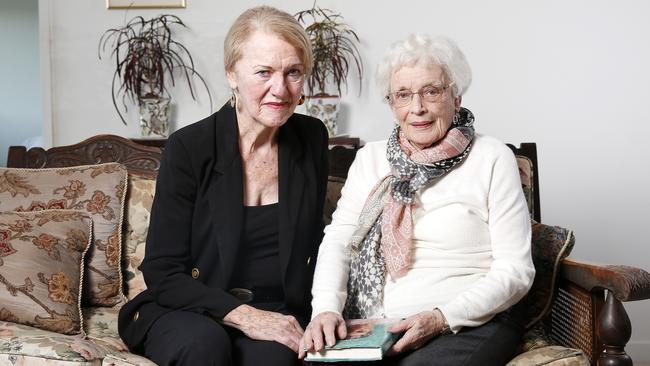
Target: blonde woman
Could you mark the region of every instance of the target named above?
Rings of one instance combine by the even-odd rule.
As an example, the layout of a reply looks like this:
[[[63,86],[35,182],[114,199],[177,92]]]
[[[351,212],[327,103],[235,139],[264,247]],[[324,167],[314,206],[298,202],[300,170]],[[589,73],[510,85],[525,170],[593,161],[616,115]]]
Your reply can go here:
[[[322,214],[327,176],[327,132],[319,120],[294,113],[294,108],[304,100],[301,94],[305,77],[311,71],[312,59],[309,37],[291,15],[273,8],[263,6],[246,10],[233,24],[225,40],[224,63],[233,98],[214,115],[180,130],[170,136],[159,172],[144,260],[141,267],[148,289],[123,307],[119,319],[120,335],[132,351],[138,352],[160,365],[290,365],[297,362],[298,344],[308,317],[309,293],[317,248],[322,237]]]

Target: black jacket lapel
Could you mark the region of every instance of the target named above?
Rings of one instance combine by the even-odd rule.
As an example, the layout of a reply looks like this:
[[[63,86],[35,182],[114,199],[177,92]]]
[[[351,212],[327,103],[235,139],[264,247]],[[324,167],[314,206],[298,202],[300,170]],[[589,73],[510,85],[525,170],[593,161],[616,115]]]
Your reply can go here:
[[[281,269],[283,274],[284,283],[286,289],[288,270],[293,247],[298,217],[302,204],[305,180],[305,176],[300,163],[302,155],[302,143],[288,121],[287,124],[280,129],[279,142],[279,216],[279,248]]]
[[[216,241],[219,248],[220,267],[224,277],[223,285],[227,286],[233,271],[241,235],[243,214],[243,190],[242,165],[238,143],[239,139],[236,115],[234,109],[225,106],[217,113],[215,123],[216,137],[216,144],[215,151],[216,159],[207,194],[216,237]]]

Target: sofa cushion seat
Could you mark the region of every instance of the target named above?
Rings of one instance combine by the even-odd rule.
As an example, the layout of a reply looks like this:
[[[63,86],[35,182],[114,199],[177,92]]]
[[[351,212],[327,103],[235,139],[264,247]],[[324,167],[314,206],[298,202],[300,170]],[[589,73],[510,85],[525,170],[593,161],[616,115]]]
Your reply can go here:
[[[121,304],[113,307],[95,307],[83,309],[87,337],[96,343],[101,345],[110,350],[105,356],[102,362],[103,366],[111,365],[112,366],[154,365],[156,364],[143,357],[129,352],[126,346],[119,337],[118,328],[118,314]]]
[[[522,353],[505,365],[508,366],[590,366],[589,360],[584,353],[580,350],[559,346],[547,346],[545,347],[535,349]]]
[[[94,343],[91,339],[78,335],[74,336],[61,334],[27,326],[9,322],[0,322],[0,353],[2,356],[0,363],[1,365],[9,357],[14,355],[14,358],[39,358],[69,362],[75,362],[81,365],[92,364],[97,364],[91,361],[103,359],[108,350],[101,346]]]
[[[117,325],[118,315],[120,305],[111,308],[107,307],[91,307],[83,308],[82,310],[85,323],[84,326],[88,339],[95,341],[101,344],[106,344],[113,351],[128,351],[127,347],[122,341],[119,336]]]
[[[126,347],[121,340],[117,332],[117,317],[118,307],[109,308],[101,307],[99,308],[84,308],[85,329],[87,334],[86,338],[79,336],[69,336],[9,322],[0,322],[0,365],[68,365],[72,366],[91,365],[112,365],[116,366],[137,365],[156,365],[143,357],[129,353]]]
[[[18,355],[4,354],[0,354],[0,365],[5,366],[97,366],[101,365],[100,360],[83,362],[67,361],[49,359],[35,356]]]

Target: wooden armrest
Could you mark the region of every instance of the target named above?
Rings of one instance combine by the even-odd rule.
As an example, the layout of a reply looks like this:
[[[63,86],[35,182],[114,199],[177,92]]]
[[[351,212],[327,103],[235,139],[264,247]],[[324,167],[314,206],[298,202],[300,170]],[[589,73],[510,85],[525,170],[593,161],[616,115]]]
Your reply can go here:
[[[562,261],[561,272],[562,277],[582,287],[586,290],[591,291],[598,288],[604,288],[612,292],[619,301],[630,301],[650,299],[650,273],[642,269],[624,265],[609,265],[595,264],[577,261],[570,258],[567,258]]]

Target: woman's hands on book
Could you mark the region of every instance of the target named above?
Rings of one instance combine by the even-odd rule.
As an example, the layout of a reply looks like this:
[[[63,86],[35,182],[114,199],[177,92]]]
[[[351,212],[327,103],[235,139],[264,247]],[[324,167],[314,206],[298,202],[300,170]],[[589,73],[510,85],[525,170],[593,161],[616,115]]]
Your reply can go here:
[[[325,345],[332,346],[335,344],[337,339],[344,339],[347,335],[347,328],[344,320],[339,314],[332,312],[322,312],[315,316],[306,328],[302,337],[298,354],[299,359],[303,359],[309,350],[321,351]]]
[[[424,311],[411,316],[392,325],[387,330],[392,333],[404,333],[402,337],[389,349],[388,354],[396,354],[411,350],[415,350],[423,346],[431,339],[439,335],[446,328],[444,316],[438,309],[431,311]]]
[[[303,334],[303,330],[298,321],[292,316],[274,312],[261,310],[247,305],[240,305],[226,315],[223,319],[223,323],[240,330],[247,336],[252,339],[274,341],[282,344],[288,347],[297,353],[299,350],[299,345]]]

